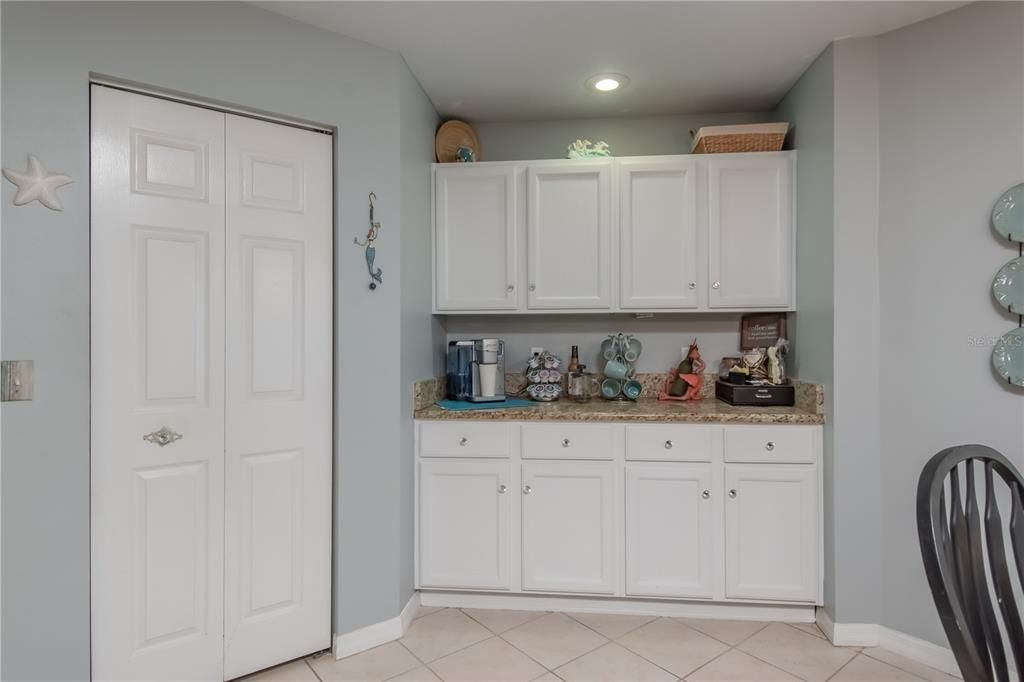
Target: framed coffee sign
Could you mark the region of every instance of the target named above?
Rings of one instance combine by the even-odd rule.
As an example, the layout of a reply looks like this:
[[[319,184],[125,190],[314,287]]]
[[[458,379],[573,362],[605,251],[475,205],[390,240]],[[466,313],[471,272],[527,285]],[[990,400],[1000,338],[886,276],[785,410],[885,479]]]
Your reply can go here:
[[[779,338],[786,338],[786,313],[755,313],[744,315],[741,319],[741,329],[740,350],[745,351],[755,348],[773,347]]]

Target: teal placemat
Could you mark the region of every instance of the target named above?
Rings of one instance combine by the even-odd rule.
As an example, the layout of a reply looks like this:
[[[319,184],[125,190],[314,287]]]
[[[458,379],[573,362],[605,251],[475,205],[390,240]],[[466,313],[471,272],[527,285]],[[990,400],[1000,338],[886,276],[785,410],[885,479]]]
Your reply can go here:
[[[455,411],[485,410],[490,409],[503,409],[529,407],[538,404],[529,400],[509,398],[502,402],[495,402],[479,403],[464,401],[442,400],[435,403],[444,410]]]

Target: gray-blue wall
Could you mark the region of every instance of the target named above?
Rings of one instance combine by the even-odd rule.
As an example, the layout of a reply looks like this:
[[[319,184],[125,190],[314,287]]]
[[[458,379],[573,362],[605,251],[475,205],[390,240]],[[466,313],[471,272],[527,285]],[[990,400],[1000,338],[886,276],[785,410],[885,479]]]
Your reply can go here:
[[[2,183],[2,344],[5,358],[34,358],[37,378],[35,401],[2,405],[2,679],[85,679],[89,672],[89,77],[96,73],[236,105],[336,126],[336,325],[334,630],[339,634],[396,616],[411,590],[411,511],[401,473],[411,462],[411,441],[402,431],[403,381],[431,364],[422,348],[400,366],[400,331],[403,319],[424,327],[425,300],[400,293],[430,287],[423,267],[404,274],[401,239],[408,233],[421,243],[429,222],[428,178],[420,179],[413,169],[431,161],[424,137],[435,116],[428,104],[412,103],[406,67],[399,55],[241,3],[2,3],[2,166],[23,168],[28,153],[37,154],[51,170],[69,174],[76,182],[60,190],[65,211],[57,214],[39,206],[13,207],[13,186]],[[370,293],[362,251],[351,244],[353,236],[366,234],[367,195],[372,189],[378,197],[377,219],[383,223],[377,257],[385,272],[384,286]],[[403,178],[416,186],[403,199]],[[400,114],[405,103],[415,107],[415,113]]]
[[[774,118],[791,123],[786,147],[798,150],[796,189],[797,254],[796,258],[797,312],[792,316],[793,372],[802,379],[824,384],[826,395],[826,419],[824,434],[825,605],[830,612],[835,610],[835,554],[834,535],[832,434],[833,340],[834,302],[833,297],[833,258],[834,72],[833,48],[829,46],[810,66],[776,108]]]

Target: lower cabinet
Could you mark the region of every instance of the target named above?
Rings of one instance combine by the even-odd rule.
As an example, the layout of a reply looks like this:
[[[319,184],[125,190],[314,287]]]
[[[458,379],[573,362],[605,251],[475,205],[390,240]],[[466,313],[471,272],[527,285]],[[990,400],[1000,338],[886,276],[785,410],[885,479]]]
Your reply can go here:
[[[559,462],[527,463],[522,465],[522,585],[525,590],[613,594],[615,590],[615,540],[614,515],[615,465],[611,463],[579,462]]]
[[[811,601],[817,598],[819,581],[818,476],[815,466],[777,464],[755,465],[725,464],[726,598],[792,601]]]
[[[715,545],[714,504],[718,492],[713,489],[711,464],[627,464],[626,469],[625,492],[626,540],[625,544],[626,594],[637,596],[708,598],[713,596],[714,582],[713,578]]]
[[[586,424],[585,423],[417,422],[417,586],[425,589],[497,591],[622,597],[815,604],[821,599],[820,426]]]
[[[420,584],[425,587],[466,588],[510,590],[510,500],[513,496],[510,487],[510,464],[506,461],[426,461],[419,464],[419,542]]]

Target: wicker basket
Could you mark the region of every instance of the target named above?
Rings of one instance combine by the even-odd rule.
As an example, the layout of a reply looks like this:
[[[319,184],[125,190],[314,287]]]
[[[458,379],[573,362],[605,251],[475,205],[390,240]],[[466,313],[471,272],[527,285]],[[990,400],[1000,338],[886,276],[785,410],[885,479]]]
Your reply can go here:
[[[770,152],[781,151],[788,129],[788,123],[775,123],[771,124],[760,124],[706,127],[691,132],[694,138],[692,153],[702,154],[713,153]]]

